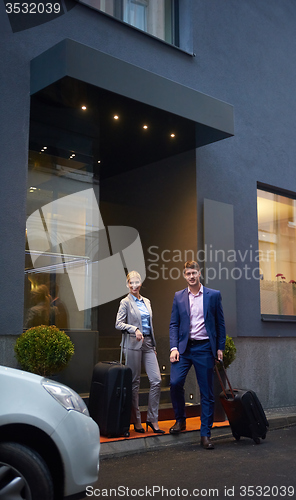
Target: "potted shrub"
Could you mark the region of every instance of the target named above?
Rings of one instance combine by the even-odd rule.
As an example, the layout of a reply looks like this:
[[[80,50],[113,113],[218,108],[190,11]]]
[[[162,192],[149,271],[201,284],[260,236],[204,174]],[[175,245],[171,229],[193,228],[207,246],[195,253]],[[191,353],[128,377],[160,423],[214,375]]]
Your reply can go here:
[[[226,336],[225,349],[223,355],[223,360],[225,369],[227,369],[234,360],[235,360],[236,356],[236,348],[233,339],[227,335]]]
[[[55,375],[65,368],[74,354],[74,346],[68,335],[53,325],[51,326],[40,325],[35,327],[30,328],[23,333],[17,340],[14,348],[17,360],[23,370],[31,372],[46,377]]]
[[[219,422],[226,420],[226,416],[224,410],[220,401],[219,396],[222,390],[220,384],[220,383],[217,375],[215,371],[214,378],[214,388],[215,404],[214,421]],[[226,337],[225,348],[223,355],[223,362],[226,370],[230,365],[236,358],[236,348],[233,339],[227,335]],[[218,369],[219,369],[222,380],[225,386],[226,379],[223,371],[221,365],[218,365]]]

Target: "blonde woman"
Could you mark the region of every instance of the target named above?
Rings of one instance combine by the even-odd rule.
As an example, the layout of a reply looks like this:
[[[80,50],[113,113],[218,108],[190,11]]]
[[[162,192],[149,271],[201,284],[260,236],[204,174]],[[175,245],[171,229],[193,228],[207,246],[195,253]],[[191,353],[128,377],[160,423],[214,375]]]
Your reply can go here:
[[[141,296],[140,291],[142,284],[141,275],[135,271],[131,271],[127,276],[126,282],[129,289],[129,293],[125,298],[121,300],[116,319],[115,328],[121,330],[125,330],[129,334],[127,364],[132,369],[132,420],[135,432],[144,433],[145,431],[141,424],[141,417],[139,407],[139,395],[141,368],[143,362],[150,384],[150,388],[147,413],[146,432],[150,426],[154,433],[162,434],[166,431],[159,429],[158,420],[158,411],[161,387],[161,377],[155,349],[156,344],[154,334],[152,320],[152,311],[149,299]]]

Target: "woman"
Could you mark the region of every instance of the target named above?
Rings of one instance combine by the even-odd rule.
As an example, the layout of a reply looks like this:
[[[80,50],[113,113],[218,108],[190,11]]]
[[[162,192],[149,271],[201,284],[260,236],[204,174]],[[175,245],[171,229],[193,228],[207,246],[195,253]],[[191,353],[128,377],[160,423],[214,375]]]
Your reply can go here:
[[[166,431],[159,429],[158,420],[158,410],[161,387],[161,377],[155,349],[155,340],[152,322],[152,313],[150,301],[140,295],[140,291],[142,283],[140,273],[133,271],[127,275],[126,283],[130,293],[125,298],[121,300],[116,319],[116,329],[125,330],[129,334],[127,364],[132,369],[132,421],[136,432],[145,433],[144,429],[141,424],[141,417],[139,407],[139,393],[141,369],[142,361],[144,364],[145,368],[150,384],[146,426],[146,432],[150,426],[154,433],[162,434]]]

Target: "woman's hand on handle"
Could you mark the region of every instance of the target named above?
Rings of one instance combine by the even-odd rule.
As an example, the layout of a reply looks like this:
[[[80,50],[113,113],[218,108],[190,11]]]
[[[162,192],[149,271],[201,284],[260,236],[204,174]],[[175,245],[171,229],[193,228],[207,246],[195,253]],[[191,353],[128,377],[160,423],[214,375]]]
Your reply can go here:
[[[142,332],[138,329],[137,328],[136,333],[135,331],[137,341],[139,341],[143,340],[144,337],[143,336]]]

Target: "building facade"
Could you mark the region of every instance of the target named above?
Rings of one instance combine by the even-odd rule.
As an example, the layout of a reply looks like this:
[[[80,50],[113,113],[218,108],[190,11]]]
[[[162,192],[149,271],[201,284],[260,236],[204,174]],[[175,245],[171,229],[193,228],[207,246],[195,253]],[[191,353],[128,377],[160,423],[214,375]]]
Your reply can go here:
[[[296,146],[294,138],[296,103],[293,91],[296,72],[294,61],[296,8],[292,1],[176,0],[88,0],[59,2],[5,3],[0,5],[1,49],[1,236],[0,363],[16,367],[13,345],[24,329],[44,321],[66,330],[75,343],[75,355],[62,380],[82,394],[88,391],[92,369],[96,361],[113,358],[120,341],[114,326],[120,298],[126,294],[125,272],[137,268],[144,278],[142,293],[152,301],[158,356],[163,373],[169,373],[169,321],[174,292],[186,286],[181,273],[185,259],[200,261],[204,285],[221,290],[228,335],[234,338],[238,356],[229,369],[234,385],[255,389],[265,408],[294,405],[296,310],[296,186],[295,168]],[[195,401],[199,400],[193,376],[186,389]]]

